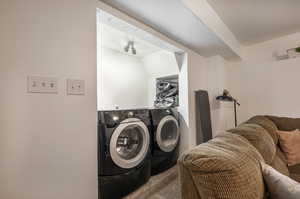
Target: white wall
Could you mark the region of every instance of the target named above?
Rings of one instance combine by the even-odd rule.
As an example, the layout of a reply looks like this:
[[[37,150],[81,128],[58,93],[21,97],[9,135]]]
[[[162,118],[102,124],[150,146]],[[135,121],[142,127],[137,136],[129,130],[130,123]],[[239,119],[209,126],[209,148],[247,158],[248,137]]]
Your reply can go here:
[[[208,72],[207,76],[208,84],[205,89],[208,90],[209,94],[211,110],[211,115],[212,125],[213,137],[229,129],[234,127],[234,114],[233,103],[229,102],[221,102],[215,99],[216,97],[222,94],[224,89],[228,89],[227,68],[228,68],[227,63],[221,56],[216,56],[205,59],[205,61]]]
[[[215,98],[222,93],[223,89],[227,87],[227,66],[225,61],[221,56],[216,56],[209,58],[204,58],[194,53],[189,53],[189,78],[190,92],[189,96],[190,104],[189,108],[190,114],[190,124],[191,122],[190,130],[192,134],[191,145],[192,146],[196,144],[196,127],[195,112],[196,108],[195,103],[195,91],[202,89],[208,91],[211,111],[211,115],[213,136],[215,136],[220,133],[230,128],[234,127],[234,120],[232,112],[231,113],[232,108],[230,105],[220,104]]]
[[[99,46],[98,57],[98,65],[97,69],[98,79],[98,110],[114,110],[117,106],[121,109],[128,109],[141,108],[148,107],[148,74],[147,74],[143,63],[140,58],[122,53],[117,51]]]
[[[269,114],[296,117],[300,117],[299,97],[300,98],[299,86],[300,58],[277,61],[273,55],[275,53],[284,54],[287,49],[299,46],[297,42],[300,38],[300,33],[298,33],[248,47],[244,49],[244,61],[235,63],[231,63],[229,70],[230,78],[230,89],[233,95],[240,100],[241,106],[238,110],[239,122],[242,122],[255,115],[264,114]]]
[[[299,39],[300,37],[300,32],[298,33],[292,34],[272,40],[260,43],[255,45],[249,46],[244,48],[243,56],[243,60],[248,62],[249,63],[258,63],[271,62],[276,60],[274,56],[274,54],[276,54],[280,55],[286,53],[286,50],[292,48],[299,47],[300,45]]]
[[[160,77],[168,76],[173,75],[178,75],[179,73],[179,68],[177,63],[175,57],[174,53],[162,50],[151,54],[143,58],[142,61],[148,76],[148,106],[152,108],[155,99],[156,93],[156,79]]]
[[[7,199],[51,199],[55,198],[72,199],[97,199],[97,147],[96,124],[97,120],[96,109],[96,14],[94,1],[79,0],[75,1],[67,0],[54,0],[50,1],[30,0],[25,1],[17,0],[2,0],[0,8],[0,22],[1,26],[0,37],[0,88],[1,92],[0,109],[0,198]],[[53,76],[59,78],[59,94],[27,94],[27,75]],[[66,78],[77,78],[86,80],[86,96],[66,96]]]

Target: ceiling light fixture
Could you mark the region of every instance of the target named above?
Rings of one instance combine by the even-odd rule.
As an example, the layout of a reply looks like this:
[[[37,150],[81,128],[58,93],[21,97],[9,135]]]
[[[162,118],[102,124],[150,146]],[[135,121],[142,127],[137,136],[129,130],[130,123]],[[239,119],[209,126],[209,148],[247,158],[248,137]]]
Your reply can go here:
[[[129,51],[130,48],[132,54],[135,55],[137,54],[137,52],[134,46],[134,42],[132,41],[128,41],[127,45],[124,47],[124,50],[127,54]]]

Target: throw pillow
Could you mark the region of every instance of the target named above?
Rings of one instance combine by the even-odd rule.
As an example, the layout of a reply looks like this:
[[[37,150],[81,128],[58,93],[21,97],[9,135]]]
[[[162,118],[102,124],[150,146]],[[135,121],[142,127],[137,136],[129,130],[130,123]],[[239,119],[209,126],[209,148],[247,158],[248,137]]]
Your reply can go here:
[[[296,131],[277,131],[277,132],[279,136],[279,140],[280,146],[286,157],[288,165],[290,166],[295,165],[300,163],[300,131],[298,130],[294,130]]]
[[[269,193],[272,199],[299,199],[300,197],[300,183],[299,183],[284,175],[279,172],[270,166],[264,163],[261,163],[262,171],[264,180],[268,188]]]

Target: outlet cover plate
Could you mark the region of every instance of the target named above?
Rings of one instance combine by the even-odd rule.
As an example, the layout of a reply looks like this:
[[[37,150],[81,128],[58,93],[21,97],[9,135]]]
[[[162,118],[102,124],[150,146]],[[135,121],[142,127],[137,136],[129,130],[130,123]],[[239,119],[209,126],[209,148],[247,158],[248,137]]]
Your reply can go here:
[[[58,93],[58,79],[56,78],[50,77],[32,76],[28,76],[27,79],[27,85],[28,93]]]
[[[85,93],[85,82],[84,80],[74,79],[67,79],[67,95],[84,95]]]

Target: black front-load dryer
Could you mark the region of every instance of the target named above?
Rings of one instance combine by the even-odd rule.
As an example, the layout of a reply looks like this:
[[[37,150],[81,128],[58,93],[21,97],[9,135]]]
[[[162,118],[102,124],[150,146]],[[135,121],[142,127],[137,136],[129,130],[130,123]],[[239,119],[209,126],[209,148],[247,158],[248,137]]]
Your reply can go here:
[[[151,162],[151,175],[155,175],[160,173],[170,168],[176,164],[179,154],[179,141],[180,137],[179,124],[179,114],[175,108],[163,108],[159,109],[151,109],[150,112],[152,125],[151,136],[152,147],[151,149],[152,153]]]
[[[116,111],[99,111],[98,114],[98,172],[99,188],[99,199],[118,199],[125,196],[147,182],[150,177],[151,171],[151,165],[150,158],[151,154],[150,147],[150,130],[151,124],[148,110],[120,110]]]

